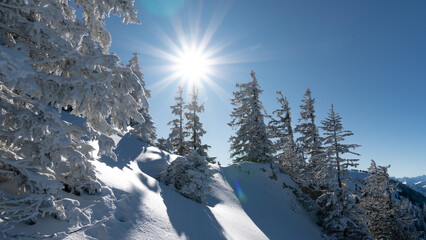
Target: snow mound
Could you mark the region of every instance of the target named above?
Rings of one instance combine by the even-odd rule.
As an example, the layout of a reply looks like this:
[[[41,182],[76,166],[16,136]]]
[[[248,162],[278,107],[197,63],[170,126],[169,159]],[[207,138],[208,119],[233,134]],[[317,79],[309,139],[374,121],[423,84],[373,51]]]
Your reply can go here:
[[[79,201],[82,212],[76,215],[76,221],[64,222],[49,217],[41,218],[35,225],[15,224],[13,229],[6,231],[6,237],[27,238],[76,239],[284,239],[321,239],[321,231],[298,203],[291,190],[283,187],[284,183],[288,186],[297,187],[287,175],[278,173],[278,180],[270,180],[271,171],[268,165],[249,163],[236,164],[223,168],[211,164],[213,175],[210,181],[211,190],[207,198],[207,205],[199,204],[180,195],[171,188],[156,180],[159,173],[172,161],[177,157],[154,147],[148,147],[130,135],[125,135],[115,151],[119,159],[118,163],[105,158],[93,162],[97,172],[97,176],[104,186],[100,194],[77,196],[65,193],[66,197]]]

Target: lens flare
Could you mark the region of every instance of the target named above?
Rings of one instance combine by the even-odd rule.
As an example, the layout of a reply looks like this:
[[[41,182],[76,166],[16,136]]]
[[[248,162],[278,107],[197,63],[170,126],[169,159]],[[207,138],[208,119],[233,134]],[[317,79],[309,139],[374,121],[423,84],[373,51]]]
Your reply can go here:
[[[236,188],[237,192],[237,196],[240,202],[244,202],[248,199],[247,198],[240,186],[237,180],[238,179],[234,179],[234,181]]]

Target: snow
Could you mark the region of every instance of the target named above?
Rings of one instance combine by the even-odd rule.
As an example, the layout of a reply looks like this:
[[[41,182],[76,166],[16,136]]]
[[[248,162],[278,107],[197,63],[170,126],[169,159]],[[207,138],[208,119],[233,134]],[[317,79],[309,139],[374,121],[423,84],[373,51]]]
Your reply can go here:
[[[35,225],[16,224],[12,230],[7,231],[8,237],[17,236],[24,238],[28,236],[49,237],[56,239],[223,239],[321,239],[321,232],[311,217],[301,207],[290,189],[283,187],[283,181],[286,185],[297,187],[288,175],[278,173],[278,180],[270,180],[271,171],[268,164],[241,163],[222,168],[216,165],[211,165],[213,175],[209,183],[211,190],[207,198],[207,205],[199,204],[180,195],[171,188],[156,180],[156,176],[172,161],[178,157],[153,147],[149,147],[130,135],[125,135],[118,144],[115,152],[119,160],[115,162],[105,157],[92,162],[95,167],[97,176],[103,185],[100,194],[75,196],[64,192],[65,197],[79,201],[83,213],[74,215],[79,219],[80,225],[75,221],[60,221],[50,217],[40,218]],[[85,215],[86,221],[82,220]]]

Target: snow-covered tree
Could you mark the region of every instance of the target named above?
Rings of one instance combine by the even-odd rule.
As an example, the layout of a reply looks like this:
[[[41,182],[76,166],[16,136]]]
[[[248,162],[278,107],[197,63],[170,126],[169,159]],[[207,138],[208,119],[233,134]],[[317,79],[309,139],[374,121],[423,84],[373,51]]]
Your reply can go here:
[[[164,151],[169,152],[169,153],[172,152],[173,148],[172,144],[171,143],[170,138],[164,139],[166,138],[161,138],[157,139],[157,141],[156,146],[160,149]]]
[[[187,147],[187,145],[185,141],[184,124],[183,122],[184,118],[184,107],[183,90],[181,86],[178,86],[177,95],[175,98],[176,102],[176,105],[171,106],[172,111],[172,115],[173,114],[177,116],[177,118],[169,122],[168,125],[172,125],[171,132],[169,135],[169,138],[172,144],[173,148],[173,153],[177,154],[178,155],[184,155],[188,152]]]
[[[371,239],[367,227],[363,221],[366,216],[364,211],[358,205],[359,198],[348,189],[343,177],[347,173],[347,169],[352,166],[356,166],[357,159],[345,159],[341,156],[346,153],[350,153],[359,155],[349,150],[360,146],[355,144],[342,144],[346,137],[353,135],[351,131],[343,129],[341,118],[334,110],[332,105],[329,115],[326,119],[321,122],[323,126],[321,127],[324,131],[324,145],[325,157],[318,158],[317,165],[313,170],[316,178],[313,182],[315,187],[323,193],[316,201],[320,207],[318,210],[319,224],[325,231],[330,236],[336,239]],[[338,185],[336,186],[336,177]]]
[[[214,157],[207,157],[207,150],[211,147],[206,144],[202,144],[201,137],[207,132],[203,129],[203,125],[200,121],[198,114],[204,112],[204,104],[199,105],[198,100],[198,90],[194,87],[190,95],[191,101],[187,103],[184,107],[188,111],[184,114],[187,121],[184,128],[185,130],[185,137],[189,137],[189,141],[187,141],[188,150],[191,151],[196,150],[201,156],[205,156],[209,162],[214,163]]]
[[[179,157],[170,164],[165,171],[161,172],[159,176],[159,180],[167,185],[171,186],[178,192],[182,195],[199,203],[206,204],[206,195],[210,190],[208,183],[209,179],[212,175],[208,162],[205,156],[201,156],[197,151],[193,151],[185,157]]]
[[[419,237],[421,233],[415,232],[413,227],[414,217],[409,209],[411,205],[404,201],[400,202],[397,202],[394,197],[395,191],[395,183],[392,183],[388,173],[388,168],[391,166],[377,166],[374,160],[368,170],[369,176],[365,179],[366,183],[362,191],[361,205],[367,213],[368,218],[366,220],[370,232],[375,239],[420,239]]]
[[[291,116],[289,104],[287,99],[282,95],[281,91],[277,91],[278,96],[277,99],[278,103],[281,105],[279,109],[275,110],[273,113],[277,118],[271,117],[268,127],[270,132],[270,137],[275,140],[273,143],[272,148],[276,154],[276,157],[283,167],[285,171],[293,177],[299,177],[304,167],[304,161],[301,155],[298,151],[298,148],[294,140],[293,130],[291,126]]]
[[[257,162],[270,162],[272,159],[272,151],[271,147],[272,143],[269,138],[264,120],[264,114],[265,110],[260,100],[260,95],[263,91],[261,90],[257,80],[255,72],[251,71],[252,82],[244,83],[237,83],[236,86],[239,90],[233,93],[234,97],[231,101],[231,103],[234,107],[231,116],[232,120],[228,125],[237,130],[235,136],[231,136],[230,140],[231,144],[231,158],[234,158],[234,162],[248,161]]]
[[[356,144],[344,144],[345,138],[353,135],[352,131],[348,130],[344,130],[341,121],[342,117],[337,113],[335,113],[333,104],[331,107],[330,112],[328,116],[325,120],[321,121],[322,125],[321,127],[324,131],[324,148],[327,156],[322,164],[326,164],[325,168],[324,170],[324,166],[318,166],[323,168],[322,171],[331,171],[328,175],[332,176],[336,175],[339,188],[342,189],[344,182],[344,176],[350,167],[357,167],[359,159],[355,159],[343,158],[343,154],[349,153],[358,156],[359,154],[352,151],[351,150],[361,146]]]
[[[306,158],[310,157],[309,160],[309,169],[315,169],[321,160],[322,151],[321,146],[321,141],[318,129],[315,123],[315,108],[314,110],[315,99],[311,97],[311,92],[309,88],[308,88],[304,95],[302,102],[300,116],[301,114],[301,118],[299,118],[299,123],[296,127],[294,131],[300,133],[301,137],[297,138],[297,142],[301,145]]]
[[[144,119],[143,123],[132,121],[131,125],[134,129],[133,134],[137,135],[141,140],[146,142],[152,145],[155,145],[155,141],[157,136],[156,133],[156,127],[154,126],[154,122],[149,112],[149,106],[147,106],[142,108],[138,109]],[[145,94],[146,98],[150,98],[151,94],[149,90],[146,89],[146,84],[144,80],[144,76],[142,72],[141,73],[142,69],[139,64],[139,55],[136,51],[130,60],[128,66],[138,78],[139,82],[143,89]]]
[[[346,240],[372,239],[368,232],[368,228],[363,221],[365,217],[365,212],[356,203],[357,196],[349,194],[342,189],[337,189],[333,191],[328,191],[319,197],[316,201],[319,207],[317,214],[319,220],[318,224],[322,227],[324,232],[332,239],[348,239]]]
[[[100,189],[91,162],[92,143],[98,143],[99,153],[117,159],[113,152],[114,142],[109,136],[116,133],[117,129],[125,131],[131,118],[143,122],[143,118],[136,110],[148,106],[143,90],[137,79],[130,69],[121,67],[117,56],[107,53],[111,38],[103,25],[105,17],[111,14],[122,16],[125,23],[138,22],[132,0],[116,1],[74,1],[75,6],[83,9],[83,19],[79,20],[75,14],[75,10],[69,1],[26,0],[2,1],[0,5],[0,131],[0,179],[16,186],[16,191],[10,192],[0,187],[0,219],[7,221],[33,221],[37,215],[51,214],[61,219],[68,218],[67,214],[78,204],[63,205],[67,201],[60,196],[61,189],[78,194],[83,192],[94,193]],[[71,114],[84,119],[82,127],[63,120],[60,113],[63,109],[68,110]],[[12,203],[20,202],[19,208]]]

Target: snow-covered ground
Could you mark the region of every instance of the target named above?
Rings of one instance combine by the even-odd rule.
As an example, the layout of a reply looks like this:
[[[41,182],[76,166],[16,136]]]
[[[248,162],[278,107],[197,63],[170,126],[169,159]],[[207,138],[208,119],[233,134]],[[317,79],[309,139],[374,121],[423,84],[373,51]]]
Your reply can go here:
[[[278,180],[270,180],[271,171],[268,165],[249,163],[234,164],[220,169],[217,165],[212,166],[214,174],[210,182],[211,190],[207,198],[207,205],[199,204],[180,195],[171,188],[156,180],[158,173],[165,169],[168,163],[174,160],[177,156],[169,154],[153,147],[146,147],[133,136],[125,136],[120,142],[116,150],[119,159],[117,163],[105,158],[94,162],[98,177],[104,185],[101,194],[76,196],[70,194],[65,196],[79,201],[83,213],[76,213],[76,217],[83,224],[75,225],[76,221],[66,222],[47,217],[39,219],[35,225],[18,224],[11,230],[7,231],[8,236],[18,236],[22,238],[30,236],[47,237],[55,239],[295,239],[321,239],[321,232],[313,220],[299,204],[291,191],[287,188],[283,188],[283,183],[296,187],[291,178],[284,174],[279,174]]]

